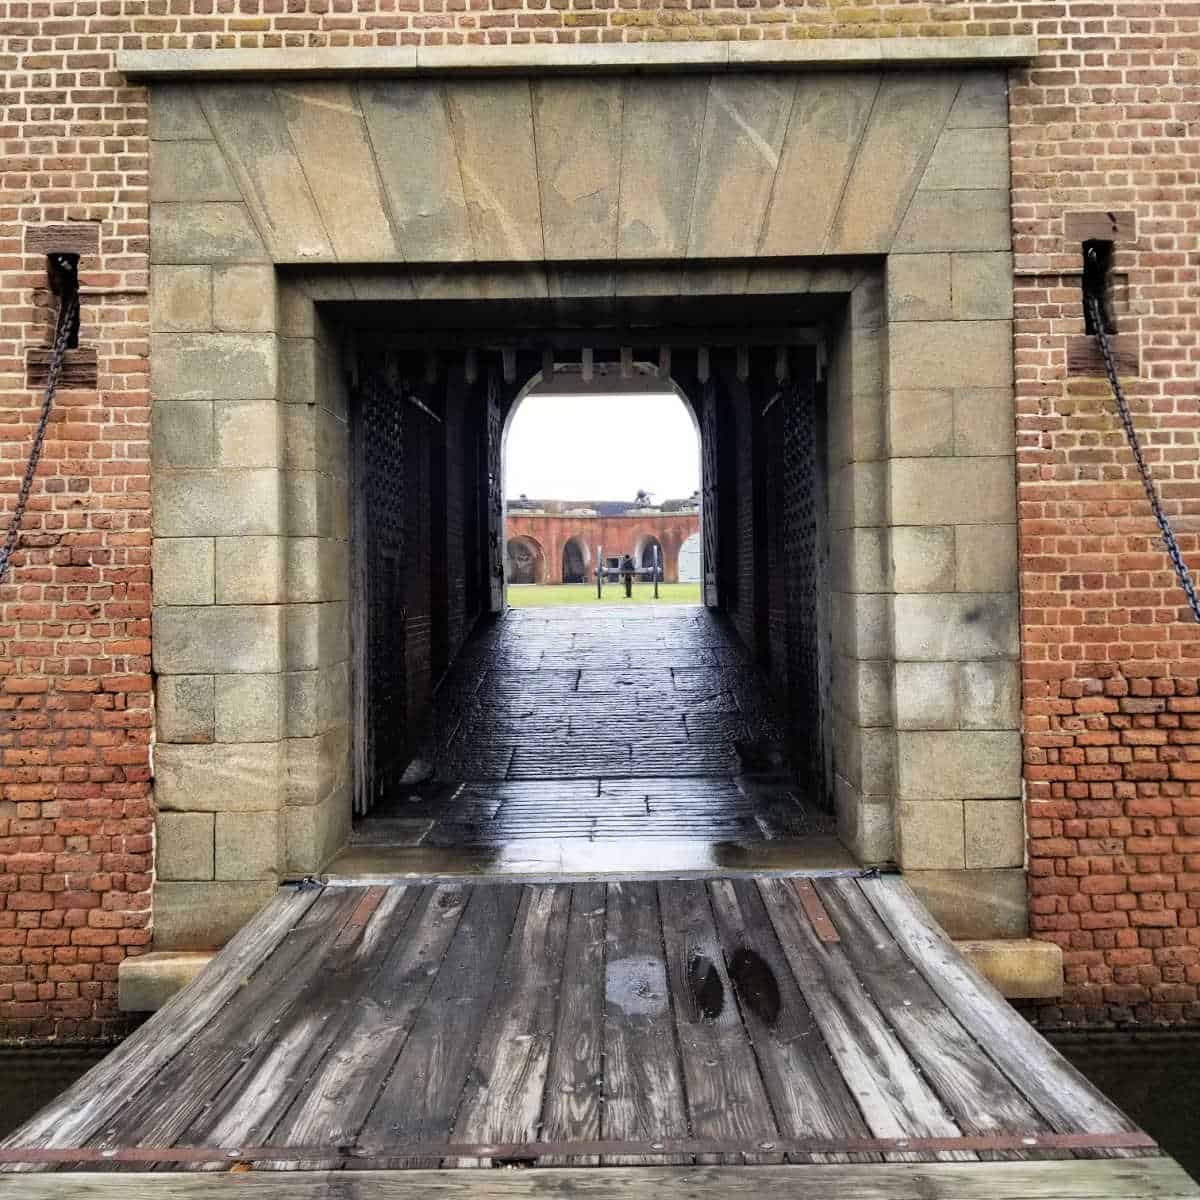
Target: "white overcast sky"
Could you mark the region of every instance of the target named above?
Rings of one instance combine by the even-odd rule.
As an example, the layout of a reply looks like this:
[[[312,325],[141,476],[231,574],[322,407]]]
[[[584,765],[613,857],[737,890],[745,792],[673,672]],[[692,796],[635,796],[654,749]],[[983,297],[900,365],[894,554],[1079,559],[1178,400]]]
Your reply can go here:
[[[506,494],[511,498],[582,500],[633,500],[640,487],[650,491],[656,501],[689,497],[700,485],[699,448],[695,427],[682,402],[675,394],[581,396],[532,394],[524,399],[512,420],[506,442]]]

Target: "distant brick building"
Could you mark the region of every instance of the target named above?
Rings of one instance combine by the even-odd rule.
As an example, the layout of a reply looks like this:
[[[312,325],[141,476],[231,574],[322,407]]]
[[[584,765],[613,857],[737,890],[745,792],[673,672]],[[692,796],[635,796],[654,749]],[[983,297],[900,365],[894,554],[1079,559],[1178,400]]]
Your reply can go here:
[[[1081,240],[1112,239],[1111,304],[1135,417],[1186,555],[1200,554],[1200,315],[1198,311],[1200,12],[1191,0],[882,3],[687,0],[667,6],[497,0],[179,2],[171,5],[7,5],[0,19],[5,168],[0,181],[0,519],[10,513],[36,424],[53,313],[46,254],[79,255],[83,317],[11,573],[0,584],[0,1032],[15,1036],[95,1036],[117,1026],[117,969],[127,954],[222,941],[289,872],[314,870],[350,825],[351,548],[355,543],[349,393],[382,325],[415,360],[401,383],[435,415],[399,437],[392,407],[375,410],[373,432],[406,457],[405,488],[380,489],[365,531],[399,542],[406,520],[425,528],[409,593],[386,598],[404,617],[412,707],[502,587],[501,397],[543,366],[488,336],[501,324],[595,330],[620,303],[637,318],[606,334],[612,362],[684,375],[704,416],[723,573],[704,584],[745,637],[786,628],[788,547],[775,535],[789,476],[777,460],[776,360],[756,366],[729,339],[737,322],[818,329],[828,406],[827,600],[834,629],[833,759],[843,838],[862,862],[897,862],[954,933],[1043,939],[1063,949],[1067,986],[1049,1021],[1200,1021],[1200,635],[1183,608],[1084,327],[1080,293]],[[492,376],[462,338],[441,344],[422,322],[439,304],[478,332]],[[653,306],[657,321],[684,335],[629,362],[625,345]]]
[[[507,580],[511,583],[555,584],[593,582],[598,563],[615,566],[627,555],[636,567],[648,569],[654,565],[654,550],[657,545],[663,582],[700,582],[700,526],[699,497],[639,507],[619,502],[572,502],[521,499],[508,501],[506,523]]]

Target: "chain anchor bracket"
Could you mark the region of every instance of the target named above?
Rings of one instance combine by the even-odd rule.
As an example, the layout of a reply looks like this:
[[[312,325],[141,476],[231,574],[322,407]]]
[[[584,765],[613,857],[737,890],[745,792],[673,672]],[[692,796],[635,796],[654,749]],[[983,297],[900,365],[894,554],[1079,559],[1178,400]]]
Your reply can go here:
[[[1107,289],[1112,247],[1112,242],[1084,242],[1083,298],[1088,329],[1097,339],[1109,384],[1117,406],[1118,413],[1138,474],[1171,563],[1193,618],[1200,624],[1200,602],[1192,576],[1183,558],[1176,536],[1164,509],[1149,466],[1146,462],[1135,423],[1122,386],[1109,338],[1114,329],[1107,307]]]
[[[56,253],[47,257],[47,276],[51,291],[59,297],[59,307],[55,334],[43,401],[25,470],[18,490],[16,502],[0,545],[0,584],[4,580],[19,539],[21,527],[41,455],[67,350],[77,344],[79,324],[78,258],[76,254]]]

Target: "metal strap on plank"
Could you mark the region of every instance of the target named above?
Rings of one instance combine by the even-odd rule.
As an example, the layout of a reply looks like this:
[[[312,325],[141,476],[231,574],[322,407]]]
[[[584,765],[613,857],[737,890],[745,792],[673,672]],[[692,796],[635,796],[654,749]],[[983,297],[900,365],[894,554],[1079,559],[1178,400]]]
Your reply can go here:
[[[1031,1135],[889,1138],[861,1137],[829,1138],[782,1138],[760,1141],[725,1139],[597,1140],[496,1143],[417,1142],[363,1147],[340,1146],[274,1147],[148,1147],[0,1148],[0,1163],[68,1163],[83,1164],[112,1162],[130,1164],[244,1162],[337,1162],[362,1167],[404,1159],[497,1159],[529,1162],[543,1157],[616,1156],[635,1155],[641,1157],[724,1154],[810,1154],[919,1152],[1068,1150],[1081,1151],[1118,1148],[1158,1151],[1157,1142],[1141,1131],[1107,1133],[1047,1133]]]

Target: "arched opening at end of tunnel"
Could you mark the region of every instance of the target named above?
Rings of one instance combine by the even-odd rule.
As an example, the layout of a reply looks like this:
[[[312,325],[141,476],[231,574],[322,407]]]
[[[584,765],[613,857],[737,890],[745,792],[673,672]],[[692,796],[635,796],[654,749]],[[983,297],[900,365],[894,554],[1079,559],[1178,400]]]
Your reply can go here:
[[[350,401],[352,776],[358,840],[494,858],[537,853],[553,842],[555,862],[618,871],[632,868],[631,845],[651,864],[657,847],[686,841],[702,848],[697,866],[733,861],[756,845],[832,834],[831,633],[825,396],[811,330],[801,329],[793,343],[744,336],[724,341],[658,327],[614,330],[440,330],[414,344],[384,334],[355,340]],[[605,511],[605,496],[540,496],[509,485],[506,470],[531,401],[587,395],[611,404],[619,444],[654,444],[628,415],[639,404],[668,400],[686,417],[698,470],[686,495],[661,497],[652,478]],[[587,475],[588,438],[543,446],[566,477]],[[524,603],[513,596],[550,596],[586,591],[587,601]]]

